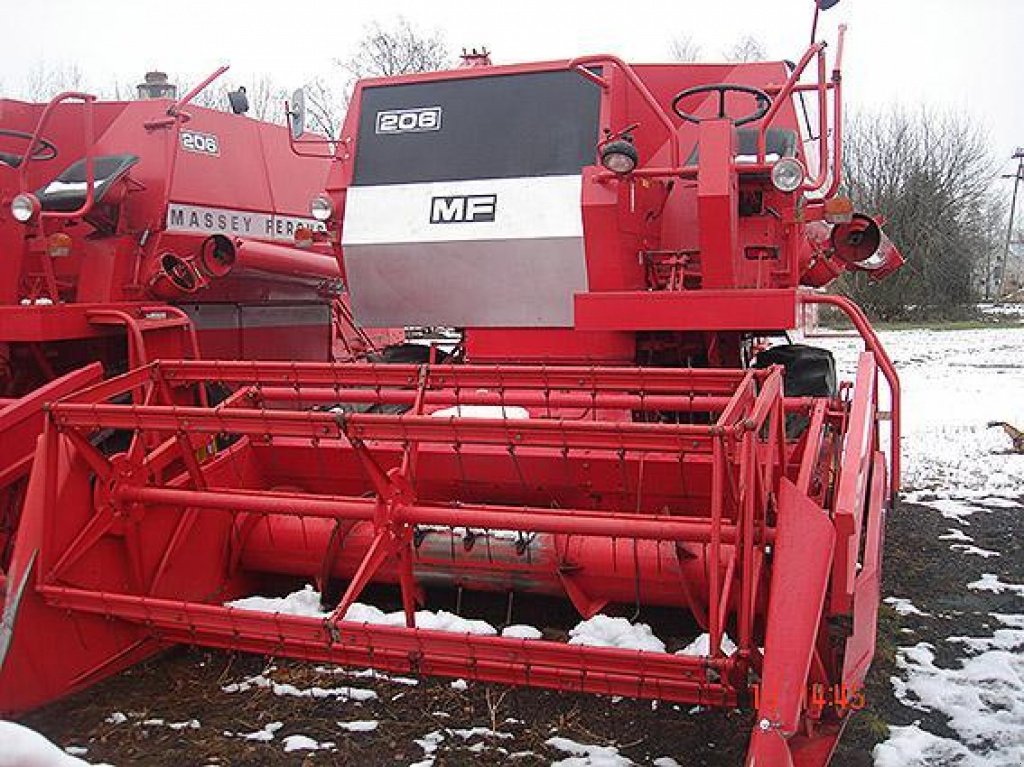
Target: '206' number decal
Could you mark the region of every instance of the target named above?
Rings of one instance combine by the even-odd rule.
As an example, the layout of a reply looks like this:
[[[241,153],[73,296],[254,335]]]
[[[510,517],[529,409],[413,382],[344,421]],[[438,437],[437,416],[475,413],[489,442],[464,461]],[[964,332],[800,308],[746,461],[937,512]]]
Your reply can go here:
[[[404,110],[393,110],[378,112],[376,118],[376,134],[395,134],[400,133],[437,131],[441,130],[441,121],[442,111],[441,107],[426,107]]]
[[[219,156],[219,143],[216,135],[183,130],[180,135],[181,148],[196,153]]]

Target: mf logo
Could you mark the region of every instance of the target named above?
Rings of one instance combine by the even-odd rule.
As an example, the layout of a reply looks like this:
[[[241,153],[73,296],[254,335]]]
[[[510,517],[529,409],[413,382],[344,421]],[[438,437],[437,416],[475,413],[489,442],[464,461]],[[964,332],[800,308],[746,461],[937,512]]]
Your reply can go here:
[[[496,194],[485,195],[462,195],[433,197],[431,202],[430,217],[430,224],[451,223],[495,222],[496,200]]]

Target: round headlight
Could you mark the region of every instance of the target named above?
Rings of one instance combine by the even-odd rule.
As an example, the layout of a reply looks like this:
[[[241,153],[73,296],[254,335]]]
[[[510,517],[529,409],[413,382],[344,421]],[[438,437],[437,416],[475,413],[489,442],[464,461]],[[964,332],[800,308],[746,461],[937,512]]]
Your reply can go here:
[[[333,215],[333,204],[330,198],[324,194],[319,194],[310,202],[310,212],[313,218],[318,221],[323,222],[327,221]]]
[[[18,195],[12,200],[10,209],[12,215],[19,223],[27,223],[36,215],[40,208],[39,201],[33,194],[23,193]]]
[[[783,192],[794,192],[803,184],[805,177],[804,167],[796,158],[782,158],[775,163],[771,170],[771,180],[776,189]]]
[[[600,151],[600,159],[603,166],[608,170],[620,175],[624,175],[633,171],[638,163],[638,151],[632,142],[624,139],[619,139],[605,144]]]

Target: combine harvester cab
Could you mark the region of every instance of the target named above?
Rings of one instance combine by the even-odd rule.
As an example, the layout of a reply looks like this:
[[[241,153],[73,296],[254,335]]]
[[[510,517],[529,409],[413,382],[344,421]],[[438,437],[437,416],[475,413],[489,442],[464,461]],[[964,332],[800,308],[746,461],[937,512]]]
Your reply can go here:
[[[62,93],[46,105],[0,100],[0,241],[5,260],[0,270],[0,342],[18,380],[7,369],[0,378],[1,393],[16,397],[92,358],[104,361],[108,370],[121,371],[158,357],[252,358],[330,361],[352,357],[345,345],[356,333],[339,334],[343,274],[323,235],[324,224],[311,215],[311,203],[323,186],[331,163],[322,159],[296,157],[288,148],[285,128],[227,112],[195,106],[190,101],[224,71],[223,67],[181,99],[157,98],[105,103],[83,93]],[[164,342],[188,319],[197,331],[198,350]]]
[[[158,360],[53,403],[35,459],[10,573],[0,652],[0,709],[19,712],[91,684],[164,646],[186,643],[415,673],[755,710],[748,765],[826,765],[851,710],[858,707],[873,652],[885,513],[898,488],[899,388],[894,369],[860,310],[842,298],[813,291],[848,269],[864,269],[881,278],[902,262],[875,222],[838,195],[842,40],[829,78],[824,43],[814,43],[797,64],[629,65],[611,55],[519,66],[483,66],[363,82],[356,87],[327,186],[327,230],[346,271],[356,320],[371,328],[411,324],[461,327],[462,341],[451,362],[416,365]],[[444,586],[509,596],[509,613],[536,594],[566,598],[583,620],[625,605],[629,614],[657,606],[675,611],[678,647],[705,633],[690,654],[591,646],[552,630],[539,640],[443,631],[416,610]],[[825,303],[847,314],[866,342],[853,382],[838,386],[830,354],[792,344],[759,351],[759,340],[797,326],[801,305]],[[340,580],[343,594],[315,615],[269,614],[231,603],[284,575],[326,586]],[[817,102],[821,140],[812,159],[802,143],[794,100],[799,92]],[[369,584],[391,585],[400,612],[381,621],[356,602]],[[127,434],[127,449],[111,456],[95,446],[98,434]],[[198,391],[212,381],[231,394],[214,407],[199,401]]]

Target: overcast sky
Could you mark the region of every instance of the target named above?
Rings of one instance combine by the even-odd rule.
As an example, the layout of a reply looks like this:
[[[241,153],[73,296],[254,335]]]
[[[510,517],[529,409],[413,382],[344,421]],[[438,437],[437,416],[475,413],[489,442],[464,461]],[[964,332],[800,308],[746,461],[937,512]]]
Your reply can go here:
[[[808,41],[812,0],[689,0],[618,3],[544,0],[458,1],[375,0],[371,2],[294,2],[243,0],[5,0],[3,13],[6,36],[0,51],[0,94],[16,96],[43,62],[51,66],[78,65],[89,87],[110,89],[112,82],[135,82],[147,69],[160,68],[183,78],[197,78],[226,62],[233,67],[226,77],[242,82],[266,73],[290,88],[321,74],[336,72],[331,60],[349,56],[368,23],[375,20],[386,24],[403,14],[415,27],[442,33],[451,48],[487,45],[496,63],[565,58],[584,53],[614,53],[634,63],[668,60],[670,39],[683,34],[700,44],[707,59],[718,59],[741,35],[757,36],[774,58],[798,58]],[[987,128],[1000,161],[1024,143],[1024,0],[844,0],[823,16],[823,32],[833,40],[836,23],[845,22],[849,27],[844,66],[846,102],[850,110],[899,102],[911,106],[922,103],[972,112]]]

